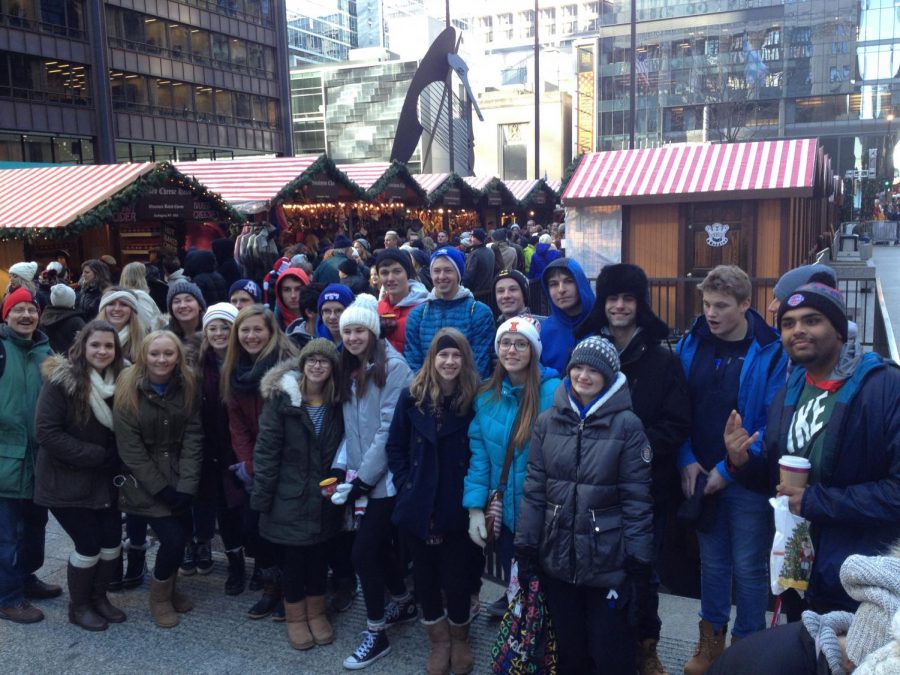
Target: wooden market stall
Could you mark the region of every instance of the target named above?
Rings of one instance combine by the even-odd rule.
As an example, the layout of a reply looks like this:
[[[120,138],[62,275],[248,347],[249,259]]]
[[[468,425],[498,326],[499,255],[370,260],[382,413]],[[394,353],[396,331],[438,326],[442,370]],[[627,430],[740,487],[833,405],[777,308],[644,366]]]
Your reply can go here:
[[[792,267],[811,262],[817,252],[827,247],[838,222],[831,162],[818,142],[812,138],[725,144],[673,144],[661,148],[593,153],[583,156],[562,195],[566,213],[566,252],[581,262],[590,278],[596,277],[603,265],[622,261],[640,265],[651,279],[653,304],[660,316],[676,329],[685,329],[700,308],[696,286],[710,269],[719,264],[736,264],[746,271],[754,282],[753,306],[763,313],[771,298],[771,288],[782,273]]]
[[[446,229],[451,232],[457,232],[481,226],[476,208],[483,195],[470,186],[464,179],[454,172],[449,173],[417,174],[413,176],[427,195],[427,207],[417,210],[414,215],[425,225],[426,230],[431,231]]]
[[[539,223],[549,223],[552,219],[553,211],[559,202],[559,195],[544,179],[525,179],[521,180],[507,180],[503,181],[505,185],[519,204],[518,221],[521,226],[529,219],[534,219]]]

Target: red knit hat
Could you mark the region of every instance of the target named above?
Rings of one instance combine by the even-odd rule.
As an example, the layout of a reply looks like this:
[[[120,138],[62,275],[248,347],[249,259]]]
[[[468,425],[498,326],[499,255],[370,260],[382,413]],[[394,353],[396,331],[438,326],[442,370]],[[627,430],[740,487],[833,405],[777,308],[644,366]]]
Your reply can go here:
[[[3,303],[2,310],[2,320],[5,321],[9,313],[14,306],[20,303],[25,302],[34,304],[37,308],[38,305],[34,297],[31,292],[24,288],[21,287],[8,294]]]

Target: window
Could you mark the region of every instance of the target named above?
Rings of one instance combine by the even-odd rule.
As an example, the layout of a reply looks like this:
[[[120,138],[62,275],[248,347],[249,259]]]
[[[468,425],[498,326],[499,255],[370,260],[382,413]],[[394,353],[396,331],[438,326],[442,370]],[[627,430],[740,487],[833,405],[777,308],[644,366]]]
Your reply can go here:
[[[144,33],[144,18],[142,14],[129,10],[121,9],[122,29],[121,37],[126,40],[126,46],[133,49],[137,45],[134,43],[144,43],[146,39]]]
[[[194,90],[194,98],[195,104],[194,108],[197,114],[197,118],[202,121],[212,121],[212,117],[214,112],[213,97],[212,87],[196,86]]]
[[[42,28],[51,32],[72,37],[84,37],[84,9],[83,0],[40,0]]]
[[[144,26],[145,44],[149,46],[151,52],[157,52],[168,47],[164,20],[151,17],[143,18]]]
[[[248,63],[247,47],[245,42],[236,38],[232,38],[230,41],[230,59],[231,63],[241,66],[246,66]]]
[[[229,42],[227,36],[216,33],[212,33],[212,57],[215,61],[224,62],[230,61]]]
[[[530,125],[526,123],[515,123],[511,124],[504,124],[499,126],[501,155],[500,160],[502,180],[508,180],[523,179],[527,178],[527,135]]]
[[[179,24],[169,24],[169,34],[170,48],[175,58],[186,57],[190,54],[190,33],[188,28]]]
[[[87,105],[90,101],[90,94],[88,84],[88,69],[84,65],[7,52],[0,52],[0,96],[68,104]]]
[[[221,122],[232,122],[234,117],[232,92],[225,90],[217,89],[215,92],[215,108],[218,120]]]
[[[210,35],[207,31],[199,29],[191,29],[191,49],[194,60],[200,63],[205,63],[210,56],[211,52],[210,41]]]

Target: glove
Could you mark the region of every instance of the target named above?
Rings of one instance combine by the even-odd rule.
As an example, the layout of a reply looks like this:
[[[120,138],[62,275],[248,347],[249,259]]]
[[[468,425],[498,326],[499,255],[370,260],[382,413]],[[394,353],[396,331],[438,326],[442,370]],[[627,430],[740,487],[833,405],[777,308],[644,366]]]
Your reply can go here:
[[[173,514],[180,514],[187,510],[192,504],[193,500],[193,496],[185,493],[180,492],[168,485],[167,485],[155,495],[169,507]]]
[[[352,483],[340,483],[336,488],[336,492],[331,497],[332,503],[338,506],[343,506],[348,501],[348,497],[353,488]]]
[[[484,513],[482,509],[469,509],[469,522],[468,533],[471,540],[477,545],[483,549],[486,545],[487,532]]]
[[[652,567],[649,563],[643,562],[629,556],[625,560],[626,586],[628,598],[627,613],[627,622],[629,626],[636,627],[642,625],[647,618],[653,595],[656,591],[651,587]]]
[[[347,502],[354,502],[360,497],[367,494],[374,487],[362,481],[358,476],[352,482],[339,484],[335,493],[331,498],[333,503],[337,505],[341,505]]]
[[[518,564],[518,573],[520,581],[520,586],[524,580],[529,579],[539,575],[540,569],[538,558],[538,550],[532,547],[516,547],[515,552],[515,557]]]
[[[254,480],[253,476],[247,471],[246,462],[240,462],[229,466],[229,468],[241,482],[244,488],[247,492],[251,492],[253,488]]]
[[[338,483],[342,483],[346,482],[346,470],[338,468],[332,468],[327,477],[332,477],[337,479]]]

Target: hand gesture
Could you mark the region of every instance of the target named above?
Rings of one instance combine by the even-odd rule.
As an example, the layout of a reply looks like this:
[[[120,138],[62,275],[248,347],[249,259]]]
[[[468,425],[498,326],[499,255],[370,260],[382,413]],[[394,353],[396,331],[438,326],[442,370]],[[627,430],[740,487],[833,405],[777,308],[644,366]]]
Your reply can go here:
[[[733,409],[726,424],[724,435],[724,441],[731,465],[737,468],[744,466],[749,461],[749,450],[759,437],[759,432],[755,432],[752,436],[743,428],[741,415]]]

